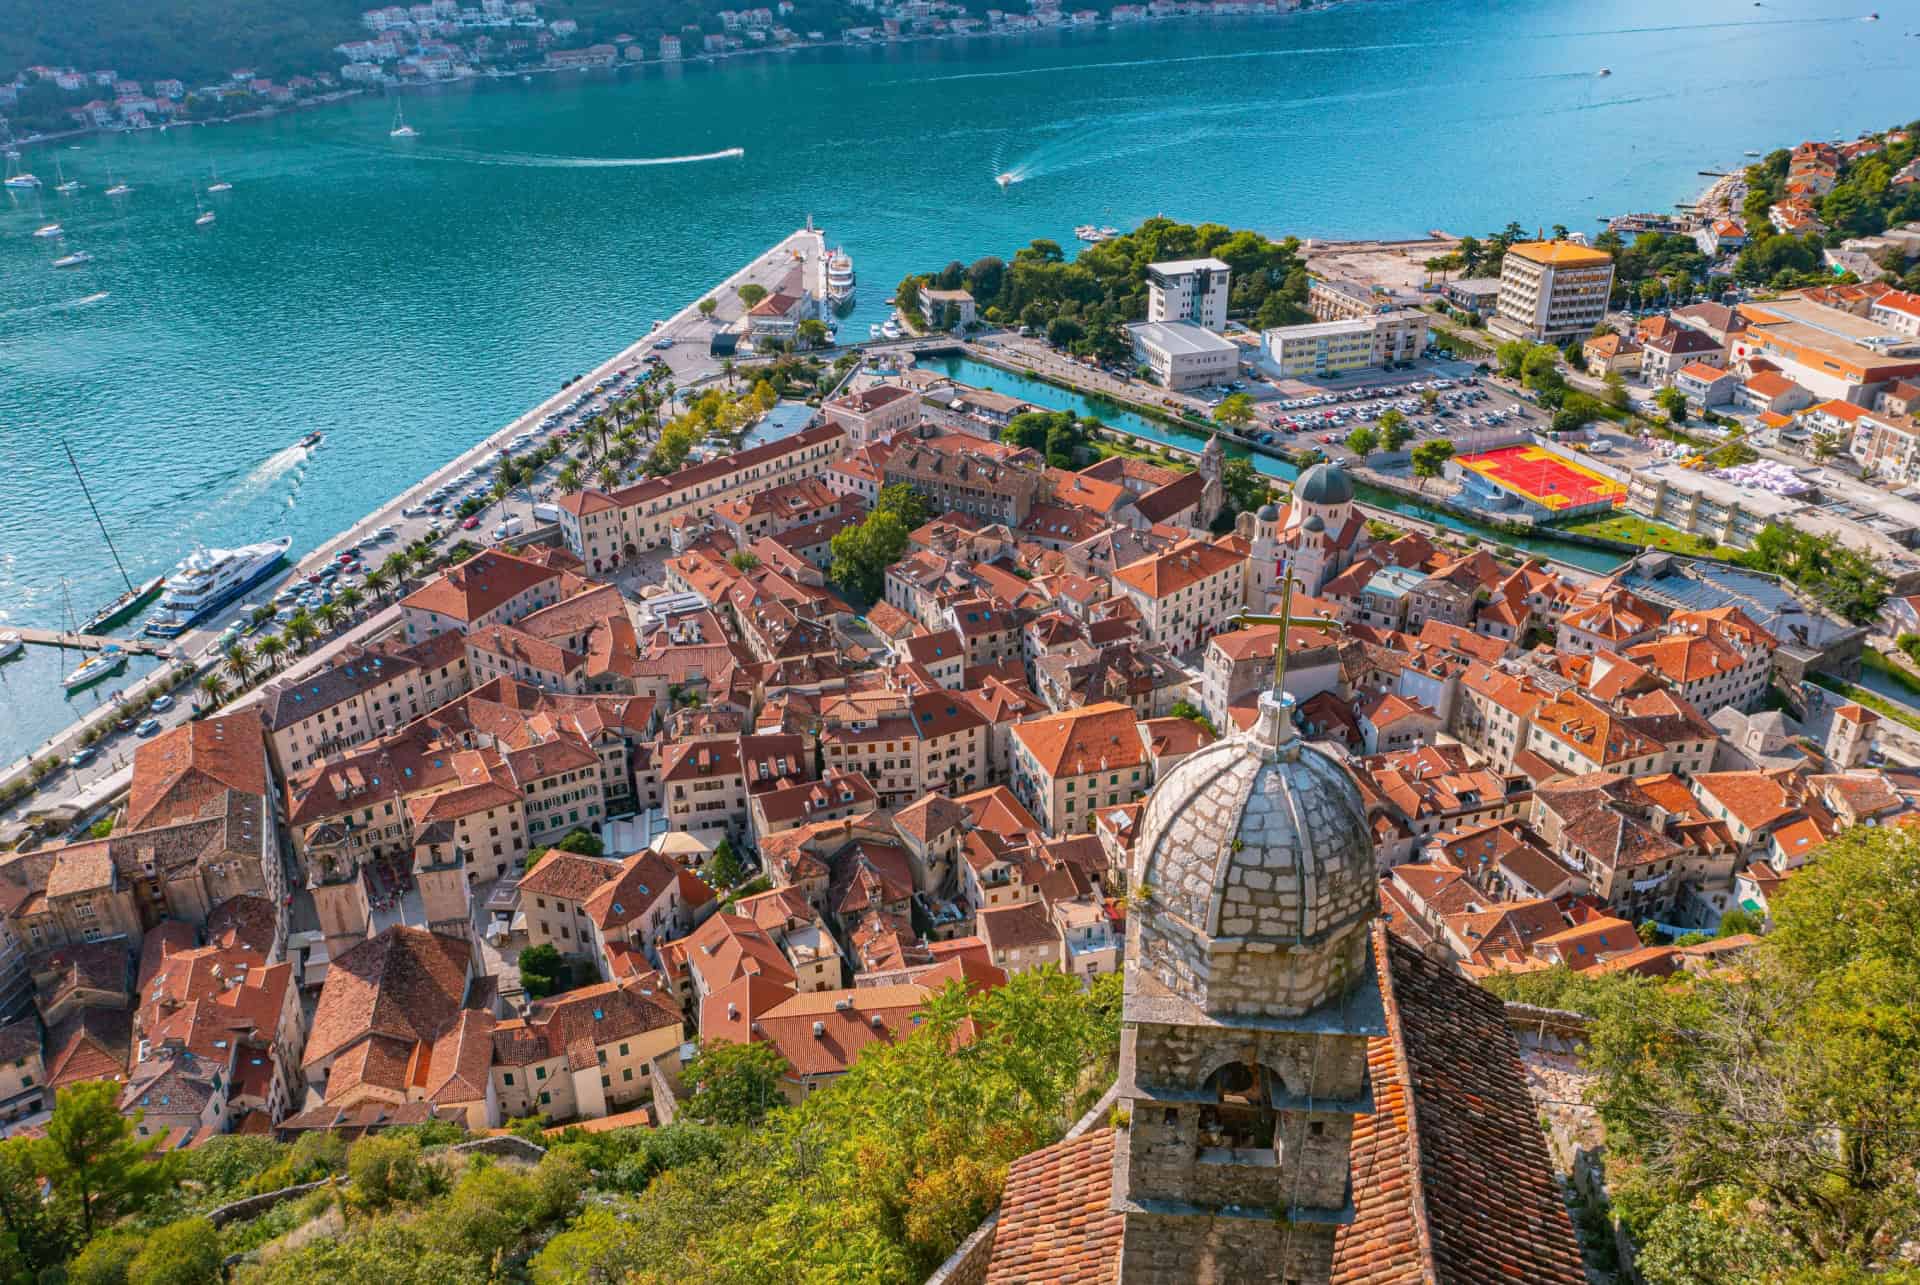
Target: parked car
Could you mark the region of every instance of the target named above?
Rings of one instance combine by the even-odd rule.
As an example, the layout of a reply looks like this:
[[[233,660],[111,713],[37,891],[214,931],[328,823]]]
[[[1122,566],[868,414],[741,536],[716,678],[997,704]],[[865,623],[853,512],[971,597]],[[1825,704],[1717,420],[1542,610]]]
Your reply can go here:
[[[480,522],[478,515],[474,515],[468,517],[460,523],[461,529],[470,531],[478,529]]]
[[[69,766],[76,769],[83,767],[97,759],[98,751],[95,746],[86,746],[75,752],[69,759]]]
[[[135,730],[140,737],[150,737],[158,734],[161,729],[159,721],[153,718],[147,718],[139,724]]]
[[[155,712],[165,712],[172,709],[175,703],[173,696],[166,694],[161,694],[152,701],[150,709]]]

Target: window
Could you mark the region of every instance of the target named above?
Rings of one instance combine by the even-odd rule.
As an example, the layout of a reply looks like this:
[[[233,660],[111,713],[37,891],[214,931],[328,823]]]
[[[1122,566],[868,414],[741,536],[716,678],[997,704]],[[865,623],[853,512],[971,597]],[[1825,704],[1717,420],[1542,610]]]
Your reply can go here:
[[[506,1072],[503,1078],[505,1086],[513,1086],[515,1081],[513,1072]]]
[[[539,1094],[539,1100],[542,1105],[548,1105],[551,1101],[551,1093],[544,1091]]]
[[[545,1080],[547,1073],[545,1067],[536,1067],[535,1074],[537,1080]]]

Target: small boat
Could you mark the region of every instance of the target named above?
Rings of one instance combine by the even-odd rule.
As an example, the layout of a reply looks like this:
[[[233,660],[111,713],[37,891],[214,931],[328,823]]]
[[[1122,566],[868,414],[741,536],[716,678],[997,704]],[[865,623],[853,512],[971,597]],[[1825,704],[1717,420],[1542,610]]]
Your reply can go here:
[[[118,181],[113,181],[111,167],[109,167],[110,186],[105,191],[105,196],[114,197],[131,194],[134,189],[128,184]]]
[[[1749,157],[1759,157],[1763,155],[1763,153],[1757,150],[1747,150],[1744,154]]]
[[[233,185],[229,182],[219,178],[217,171],[217,165],[212,165],[211,170],[213,181],[206,189],[208,193],[217,193],[230,191]]]
[[[1880,20],[1880,15],[1876,12],[1872,12],[1863,19],[1864,22],[1876,22]]]
[[[20,634],[14,631],[0,632],[0,661],[9,660],[21,653],[24,644]]]
[[[124,667],[128,655],[116,644],[106,644],[99,654],[89,659],[65,677],[64,684],[67,690],[71,692],[93,684]]]
[[[54,260],[52,266],[56,268],[66,268],[77,267],[93,261],[94,257],[90,252],[83,250],[78,250]]]
[[[1612,73],[1610,68],[1604,67],[1598,71],[1597,75],[1602,78],[1611,76]]]
[[[4,187],[12,189],[38,189],[41,185],[40,180],[30,173],[23,172],[7,177],[4,181]]]
[[[411,138],[417,136],[417,131],[404,121],[404,114],[400,107],[396,105],[395,123],[390,130],[390,137],[397,138]]]
[[[36,238],[56,238],[62,235],[62,225],[56,222],[44,225],[36,229],[31,235]]]
[[[213,224],[216,219],[215,211],[202,207],[196,195],[196,208],[198,212],[195,221],[195,225],[201,227]]]
[[[323,434],[317,430],[304,436],[298,443],[300,447],[310,449],[319,445],[323,439]]]
[[[56,157],[56,180],[55,191],[62,194],[71,194],[82,189],[83,185],[77,181],[65,179],[58,159]]]
[[[1009,186],[1017,180],[1015,174],[1011,172],[1006,172],[998,175],[995,181],[1000,187],[1005,188]]]

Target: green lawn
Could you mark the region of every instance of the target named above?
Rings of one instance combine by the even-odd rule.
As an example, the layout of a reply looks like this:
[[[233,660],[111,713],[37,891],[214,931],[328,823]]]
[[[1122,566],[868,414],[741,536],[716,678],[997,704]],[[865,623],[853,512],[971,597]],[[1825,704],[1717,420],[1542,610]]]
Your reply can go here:
[[[1150,449],[1130,439],[1117,440],[1105,439],[1091,443],[1099,458],[1120,457],[1136,459],[1160,467],[1182,472],[1192,471],[1194,466],[1190,458],[1176,453],[1171,458],[1163,457],[1157,448]]]
[[[1702,538],[1635,515],[1617,513],[1602,517],[1593,517],[1558,525],[1561,530],[1603,538],[1608,538],[1651,549],[1691,556],[1726,558],[1734,551],[1718,545],[1708,545]]]

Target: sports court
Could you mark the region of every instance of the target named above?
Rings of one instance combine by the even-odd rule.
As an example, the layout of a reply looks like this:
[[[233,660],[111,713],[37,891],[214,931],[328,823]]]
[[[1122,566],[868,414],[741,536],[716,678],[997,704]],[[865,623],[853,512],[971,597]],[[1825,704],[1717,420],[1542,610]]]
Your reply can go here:
[[[1460,465],[1530,503],[1555,511],[1601,504],[1618,505],[1626,495],[1627,487],[1538,445],[1521,445],[1460,457]]]

